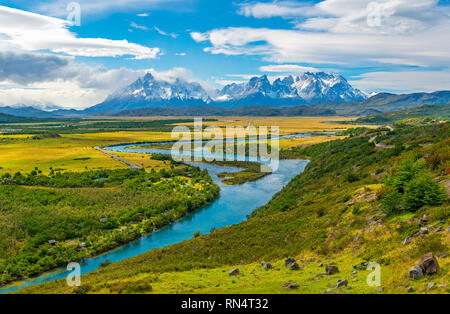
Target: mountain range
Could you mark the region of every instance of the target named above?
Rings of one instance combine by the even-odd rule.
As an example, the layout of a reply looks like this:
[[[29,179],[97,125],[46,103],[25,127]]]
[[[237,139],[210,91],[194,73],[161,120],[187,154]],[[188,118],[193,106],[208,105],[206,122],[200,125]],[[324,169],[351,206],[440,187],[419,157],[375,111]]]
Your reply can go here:
[[[159,80],[149,73],[125,88],[112,94],[103,102],[86,110],[87,113],[114,112],[144,108],[188,107],[209,105],[217,107],[236,107],[257,105],[276,106],[295,106],[317,102],[331,101],[335,102],[358,101],[367,98],[362,92],[354,88],[339,74],[319,73],[305,73],[298,77],[290,76],[276,79],[272,84],[266,75],[252,78],[246,83],[234,83],[212,93],[208,93],[199,83],[191,82],[178,78],[172,82]]]
[[[248,82],[240,83],[234,83],[224,86],[221,90],[207,91],[200,83],[192,82],[179,78],[168,80],[157,79],[150,72],[126,87],[111,94],[101,103],[83,110],[73,110],[59,109],[51,111],[42,110],[33,106],[9,107],[0,107],[0,113],[19,116],[47,118],[53,116],[98,115],[135,115],[139,116],[148,115],[179,115],[184,114],[195,115],[199,114],[227,112],[245,115],[254,114],[258,107],[263,111],[259,115],[265,114],[272,115],[293,115],[297,114],[326,115],[334,114],[339,115],[365,116],[406,109],[428,104],[450,104],[450,91],[440,91],[432,93],[419,93],[398,95],[387,93],[380,93],[368,98],[363,92],[351,86],[345,78],[338,74],[320,72],[316,73],[307,72],[299,76],[289,76],[278,78],[272,81],[266,75],[251,78]],[[235,110],[225,110],[225,108],[235,108]],[[304,107],[319,109],[315,111]],[[286,110],[294,107],[298,109]]]

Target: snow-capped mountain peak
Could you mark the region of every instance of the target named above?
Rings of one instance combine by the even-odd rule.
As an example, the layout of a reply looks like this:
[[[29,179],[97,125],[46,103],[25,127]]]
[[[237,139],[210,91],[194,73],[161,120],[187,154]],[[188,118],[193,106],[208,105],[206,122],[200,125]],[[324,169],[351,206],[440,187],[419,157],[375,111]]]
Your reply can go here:
[[[278,78],[271,84],[266,75],[250,79],[248,83],[226,85],[219,93],[219,97],[223,99],[230,100],[242,99],[255,96],[266,97],[274,99],[298,99],[309,103],[323,101],[341,101],[361,100],[366,98],[365,94],[351,86],[344,77],[338,74],[334,74],[322,72],[315,73],[307,72],[298,77],[289,76],[282,78]]]

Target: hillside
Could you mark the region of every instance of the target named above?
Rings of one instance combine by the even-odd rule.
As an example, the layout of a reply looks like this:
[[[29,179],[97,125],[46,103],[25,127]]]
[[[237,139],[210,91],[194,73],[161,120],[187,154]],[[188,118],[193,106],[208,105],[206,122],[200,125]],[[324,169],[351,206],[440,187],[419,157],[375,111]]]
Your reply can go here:
[[[327,103],[317,104],[316,107],[334,109],[338,115],[361,116],[370,116],[388,112],[403,110],[416,107],[427,104],[432,105],[442,105],[450,103],[450,91],[438,91],[433,93],[423,93],[403,94],[399,95],[386,93],[380,93],[367,99],[357,102],[335,103]]]
[[[0,114],[0,123],[5,123],[3,124],[12,123],[27,123],[31,122],[40,121],[37,119],[24,117],[20,117],[12,115],[1,113]]]
[[[346,132],[348,139],[283,151],[282,157],[308,157],[311,161],[304,172],[296,177],[265,206],[256,211],[247,221],[171,246],[154,250],[139,256],[108,266],[82,277],[82,286],[76,289],[68,287],[64,279],[24,289],[22,293],[213,293],[358,293],[406,293],[407,289],[419,292],[448,292],[450,258],[448,257],[450,244],[449,227],[450,208],[448,200],[449,179],[449,123],[429,125],[425,127],[397,126],[395,131],[359,129]],[[416,280],[408,278],[408,271],[428,252],[432,252],[440,265],[439,273]],[[366,277],[371,272],[364,269],[367,262],[378,262],[381,267],[381,287],[368,287]],[[325,266],[334,262],[340,273],[332,275],[324,274]],[[295,257],[297,265],[286,267],[283,260],[288,257]],[[335,287],[339,278],[347,280],[348,287]],[[239,275],[230,277],[228,271],[239,268]],[[273,265],[264,270],[261,264],[263,260]]]
[[[358,119],[354,123],[363,124],[386,124],[391,123],[408,118],[422,118],[445,119],[450,119],[450,104],[445,105],[425,105],[417,107],[404,110],[391,112],[368,117]]]
[[[335,110],[307,107],[309,106],[285,107],[253,106],[230,108],[225,108],[206,106],[201,106],[199,107],[167,108],[147,108],[123,111],[115,114],[112,116],[132,116],[136,117],[145,116],[267,116],[265,117],[274,116],[331,116],[336,114]]]

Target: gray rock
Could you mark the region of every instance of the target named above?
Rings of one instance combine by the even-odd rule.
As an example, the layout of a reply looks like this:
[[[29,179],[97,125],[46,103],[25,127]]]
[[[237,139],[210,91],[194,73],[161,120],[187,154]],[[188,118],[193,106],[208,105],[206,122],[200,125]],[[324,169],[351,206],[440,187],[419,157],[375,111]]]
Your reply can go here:
[[[230,270],[228,274],[230,275],[228,276],[234,276],[239,275],[240,271],[239,273],[239,269],[235,268],[237,269],[234,269]]]
[[[262,262],[262,265],[263,267],[266,271],[272,269],[273,267],[270,263]]]
[[[288,288],[291,289],[298,289],[299,285],[295,283],[291,283],[293,284],[290,284]]]
[[[442,227],[438,227],[433,231],[438,232],[442,232],[443,230],[443,228]]]
[[[348,281],[346,279],[344,280],[339,279],[335,287],[337,289],[345,287],[349,286],[348,285]]]
[[[440,268],[437,260],[433,254],[434,253],[428,253],[423,256],[422,257],[419,262],[418,265],[422,270],[422,271],[428,275],[434,274],[438,272],[439,272]]]
[[[351,275],[352,274],[353,275],[357,274],[357,271],[356,270],[352,271]]]
[[[411,243],[413,240],[413,238],[409,237],[408,237],[404,240],[403,245],[407,245]]]
[[[325,270],[327,274],[328,275],[332,275],[339,272],[339,270],[337,266],[335,265],[327,265],[325,266]]]
[[[423,278],[424,275],[421,267],[417,266],[415,266],[411,268],[409,272],[409,277],[417,280],[418,279]]]
[[[415,290],[413,287],[409,287],[407,290],[408,293],[412,293],[416,291]]]
[[[329,294],[333,291],[331,289],[327,289],[325,293],[328,294]]]
[[[290,270],[298,270],[300,268],[297,262],[294,262],[289,265]]]
[[[425,235],[429,233],[428,228],[424,227],[422,228],[420,228],[419,233],[423,235]]]
[[[426,288],[426,291],[429,291],[433,289],[435,285],[435,283],[434,282],[430,282],[430,284],[429,282]]]
[[[293,258],[287,258],[285,261],[285,266],[288,266],[293,263],[297,261]]]

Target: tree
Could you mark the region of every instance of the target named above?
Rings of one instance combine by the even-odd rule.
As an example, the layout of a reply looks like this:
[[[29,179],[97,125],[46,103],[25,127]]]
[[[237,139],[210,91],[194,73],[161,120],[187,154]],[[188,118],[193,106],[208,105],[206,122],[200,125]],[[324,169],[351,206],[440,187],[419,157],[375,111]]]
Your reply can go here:
[[[446,197],[446,193],[444,189],[433,179],[432,174],[426,171],[422,171],[417,175],[409,182],[405,185],[404,200],[406,209],[413,211],[417,210],[426,205],[434,206],[436,205],[440,205],[444,202]]]

